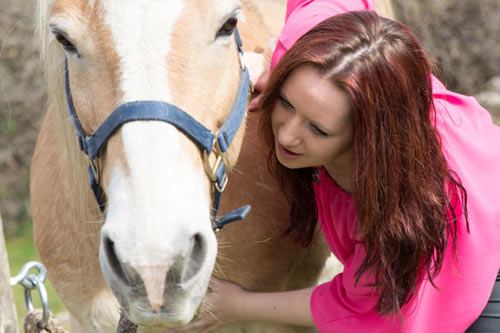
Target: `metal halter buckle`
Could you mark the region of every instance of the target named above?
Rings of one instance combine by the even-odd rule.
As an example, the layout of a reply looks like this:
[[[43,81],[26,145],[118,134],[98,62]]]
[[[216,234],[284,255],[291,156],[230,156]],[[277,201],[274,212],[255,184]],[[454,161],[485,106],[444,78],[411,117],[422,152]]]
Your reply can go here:
[[[226,172],[224,175],[222,186],[223,187],[219,187],[219,185],[217,181],[214,182],[214,184],[217,190],[221,193],[224,191],[228,182],[228,177]]]
[[[220,188],[217,179],[217,171],[220,166],[223,162],[224,154],[221,150],[217,140],[218,135],[215,135],[212,146],[212,151],[208,154],[206,150],[203,151],[203,162],[206,173],[210,180],[215,183],[216,188],[219,192],[223,192],[227,184],[228,180],[227,173],[224,178],[222,186]],[[209,159],[210,155],[213,151],[216,157],[215,163],[211,166]]]

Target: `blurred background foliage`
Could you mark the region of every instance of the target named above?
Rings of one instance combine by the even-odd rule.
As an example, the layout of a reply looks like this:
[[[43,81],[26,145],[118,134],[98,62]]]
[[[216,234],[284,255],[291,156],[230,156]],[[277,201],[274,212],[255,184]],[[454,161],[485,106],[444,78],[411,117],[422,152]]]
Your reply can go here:
[[[2,215],[7,239],[23,230],[21,226],[30,222],[29,185],[29,166],[41,120],[44,114],[44,93],[42,76],[39,67],[39,56],[36,43],[34,41],[34,23],[31,4],[25,0],[0,0],[0,208]]]
[[[29,199],[29,166],[37,135],[45,109],[45,96],[43,78],[39,68],[39,53],[34,38],[33,2],[38,0],[0,0],[0,210],[2,214],[11,266],[11,273],[16,275],[18,270],[26,261],[38,259],[32,240],[31,217]],[[397,18],[411,27],[421,39],[443,73],[445,82],[449,88],[461,93],[475,96],[490,111],[496,122],[500,123],[500,0],[453,1],[449,0],[394,0],[393,4]],[[50,288],[51,300],[54,304],[56,312],[63,308]],[[21,298],[18,309],[22,321],[23,302]],[[22,290],[14,290],[19,296]]]
[[[420,38],[444,74],[445,82],[449,89],[465,94],[478,96],[481,103],[497,116],[500,106],[498,96],[489,98],[483,92],[495,92],[500,93],[500,83],[496,79],[500,74],[500,0],[453,1],[449,0],[393,0],[396,17],[411,28]]]

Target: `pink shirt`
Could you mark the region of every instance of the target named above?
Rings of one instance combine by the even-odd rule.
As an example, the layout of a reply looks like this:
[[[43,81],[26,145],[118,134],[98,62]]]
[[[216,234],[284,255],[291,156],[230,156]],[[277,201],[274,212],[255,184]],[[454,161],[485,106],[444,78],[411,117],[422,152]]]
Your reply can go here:
[[[359,222],[351,195],[340,189],[324,170],[320,168],[320,184],[314,183],[319,219],[325,238],[331,250],[344,265],[344,271],[334,277],[332,281],[316,287],[311,297],[310,307],[316,326],[323,332],[462,332],[479,316],[488,301],[500,263],[500,128],[492,124],[491,116],[473,98],[450,92],[433,76],[433,93],[436,112],[436,128],[441,138],[443,152],[450,168],[456,172],[467,192],[467,206],[469,215],[470,233],[466,232],[464,216],[458,217],[457,244],[458,261],[451,258],[453,242],[449,242],[441,272],[434,281],[440,290],[434,288],[426,278],[420,283],[416,297],[402,308],[403,323],[396,318],[380,317],[375,310],[377,299],[372,288],[354,284],[354,275],[365,255],[363,245],[356,237]],[[279,38],[272,64],[274,66],[286,50],[291,47],[300,36],[328,17],[351,10],[373,9],[373,1],[349,0],[340,1],[328,0],[289,0],[286,23]]]
[[[336,14],[344,13],[349,11],[370,10],[374,9],[374,0],[288,0],[287,4],[286,19],[285,24],[278,38],[277,44],[271,60],[270,68],[273,69],[283,54],[294,45],[297,40],[304,34],[322,21]]]

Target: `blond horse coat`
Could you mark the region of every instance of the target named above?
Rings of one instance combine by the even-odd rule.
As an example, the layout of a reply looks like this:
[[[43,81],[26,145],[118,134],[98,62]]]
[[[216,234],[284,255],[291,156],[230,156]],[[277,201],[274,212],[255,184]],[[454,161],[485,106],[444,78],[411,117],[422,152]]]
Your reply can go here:
[[[248,115],[246,131],[241,128],[226,156],[227,165],[233,168],[221,207],[221,213],[248,203],[254,209],[245,221],[229,226],[215,238],[210,222],[211,189],[196,146],[171,125],[157,122],[134,122],[123,125],[110,140],[100,156],[102,184],[107,197],[107,211],[105,221],[89,188],[87,172],[88,161],[80,150],[67,111],[63,83],[63,51],[54,38],[63,36],[76,47],[76,51],[67,48],[71,86],[75,106],[85,131],[89,134],[120,104],[136,100],[158,100],[171,103],[185,110],[213,132],[220,127],[232,103],[238,79],[238,60],[232,36],[218,36],[217,32],[230,17],[238,17],[245,50],[266,49],[269,37],[275,37],[282,22],[285,1],[245,1],[225,0],[39,0],[40,35],[49,95],[48,111],[40,132],[32,164],[31,194],[36,246],[57,291],[71,314],[72,332],[115,332],[120,308],[136,323],[146,326],[177,326],[189,322],[197,310],[215,265],[214,274],[242,285],[249,290],[274,291],[307,287],[315,283],[328,253],[322,241],[307,249],[291,245],[280,237],[286,225],[289,208],[266,170],[266,164],[257,133],[258,113]],[[227,331],[301,331],[305,329],[270,324],[238,323]]]
[[[239,1],[180,1],[54,0],[40,3],[41,28],[49,94],[49,109],[38,140],[32,166],[32,202],[37,248],[59,295],[71,313],[73,332],[111,332],[116,330],[120,306],[135,323],[148,326],[173,326],[185,324],[193,317],[204,294],[218,252],[216,274],[255,290],[282,290],[314,284],[327,253],[321,244],[308,249],[291,246],[279,237],[285,226],[288,208],[265,169],[265,158],[262,153],[256,131],[257,114],[249,117],[243,152],[231,175],[221,208],[222,212],[248,202],[255,208],[247,220],[226,228],[219,236],[218,244],[210,226],[211,189],[196,146],[171,125],[155,122],[137,122],[124,124],[110,140],[101,155],[102,182],[108,201],[105,222],[99,212],[87,182],[87,163],[76,142],[63,94],[63,54],[53,37],[62,36],[74,45],[76,49],[66,49],[74,103],[85,131],[91,134],[117,105],[134,100],[161,100],[177,105],[213,131],[219,128],[231,105],[238,79],[238,60],[232,36],[215,37],[228,18],[239,17],[245,45],[248,49],[264,48],[276,31],[268,31],[252,2],[246,2],[242,11]],[[226,157],[228,166],[234,166],[243,140],[242,128]]]

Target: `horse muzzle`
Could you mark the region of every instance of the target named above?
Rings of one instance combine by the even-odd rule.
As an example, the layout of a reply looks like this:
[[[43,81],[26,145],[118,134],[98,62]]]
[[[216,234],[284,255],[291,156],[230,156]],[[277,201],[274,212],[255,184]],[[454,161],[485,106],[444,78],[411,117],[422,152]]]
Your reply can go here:
[[[155,251],[149,242],[145,242],[145,246],[138,246],[125,252],[116,247],[116,240],[104,229],[101,235],[100,258],[101,267],[105,277],[115,296],[119,302],[127,318],[135,324],[143,326],[153,326],[176,327],[184,325],[191,321],[197,310],[205,293],[211,273],[215,256],[209,253],[209,242],[216,242],[202,233],[195,233],[189,236],[178,237],[175,246],[159,246]],[[207,233],[214,238],[212,233]]]

